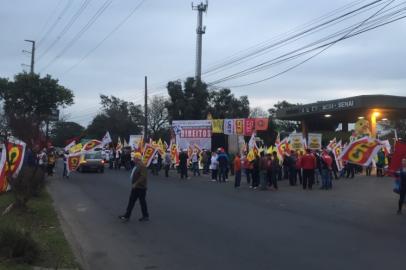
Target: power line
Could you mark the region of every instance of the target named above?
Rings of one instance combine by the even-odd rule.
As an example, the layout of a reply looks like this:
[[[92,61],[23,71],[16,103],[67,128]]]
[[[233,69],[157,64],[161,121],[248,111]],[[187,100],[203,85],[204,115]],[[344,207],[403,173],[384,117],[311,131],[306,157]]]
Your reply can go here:
[[[226,70],[224,69],[232,68],[235,66],[240,65],[244,63],[259,57],[267,54],[272,51],[276,50],[293,43],[304,38],[312,35],[347,20],[366,12],[377,7],[373,6],[368,6],[368,7],[358,10],[340,18],[336,18],[331,22],[327,24],[323,24],[315,30],[305,33],[306,31],[302,32],[295,37],[291,37],[282,42],[278,42],[271,45],[266,50],[262,50],[252,54],[246,57],[242,57],[234,62],[235,65],[230,67],[231,63],[218,68],[217,71]],[[211,75],[216,75],[215,73]]]
[[[62,10],[56,18],[54,22],[48,29],[43,36],[39,39],[38,43],[40,47],[42,43],[47,36],[51,34],[52,30],[53,31],[65,14],[70,7],[73,2],[73,1],[68,0],[66,4]]]
[[[45,30],[48,26],[50,23],[52,18],[55,14],[59,6],[62,4],[63,0],[59,0],[52,10],[49,14],[43,26],[37,35],[37,37],[41,36],[42,37],[45,32]],[[39,38],[36,39],[39,40]]]
[[[260,80],[255,81],[250,83],[239,85],[233,87],[240,87],[247,86],[263,82],[282,75],[300,66],[321,54],[322,53],[327,50],[340,41],[341,41],[348,38],[351,34],[353,32],[359,28],[371,19],[376,16],[380,13],[387,7],[395,1],[396,0],[392,0],[372,15],[370,16],[355,27],[353,28],[340,38],[329,44],[324,48],[313,55],[298,63],[274,75],[265,78]]]
[[[259,43],[250,47],[239,51],[227,57],[220,60],[214,62],[210,65],[202,72],[206,75],[212,71],[209,70],[215,69],[228,63],[228,61],[232,61],[236,59],[245,52],[249,52],[254,49],[262,48],[271,42],[277,41],[290,34],[293,34],[306,28],[310,26],[320,22],[339,13],[339,12],[344,11],[360,4],[367,0],[357,0],[335,9],[321,16],[311,20],[305,23],[290,30],[280,34],[272,38],[265,41]],[[169,81],[177,80],[186,76],[192,72],[186,72],[174,77]],[[168,81],[162,81],[153,85],[159,85],[159,87],[165,87],[167,82]]]
[[[90,19],[82,28],[73,38],[53,59],[44,67],[43,67],[41,71],[45,70],[46,69],[51,65],[54,63],[67,51],[82,37],[97,20],[105,11],[110,5],[112,2],[112,0],[106,0],[102,5]]]
[[[349,16],[350,15],[366,9],[367,8],[378,4],[384,0],[376,0],[362,6],[345,13],[333,18],[311,27],[304,30],[298,33],[294,33],[294,34],[276,42],[262,47],[254,51],[225,63],[224,64],[211,69],[205,72],[205,74],[213,72],[241,61],[258,55],[263,52],[268,51],[273,48],[278,48],[277,46],[286,44],[288,42],[294,39],[305,36],[307,34],[314,33],[322,29],[323,25],[324,27]]]
[[[54,41],[43,51],[39,57],[39,59],[41,58],[49,52],[58,42],[63,36],[65,33],[69,31],[72,26],[81,15],[87,7],[91,1],[92,0],[85,0],[76,12],[71,18],[60,32]]]
[[[213,81],[209,83],[210,85],[217,84],[222,82],[240,77],[245,76],[252,73],[257,71],[262,70],[270,66],[275,64],[274,60],[279,60],[284,58],[285,57],[300,51],[316,45],[322,42],[342,34],[342,33],[347,30],[352,28],[350,27],[343,29],[338,32],[327,37],[321,39],[315,42],[309,44],[298,49],[292,51],[283,55],[261,63],[254,66],[232,74],[217,80]],[[397,7],[401,5],[403,5],[403,3],[396,6]],[[280,64],[280,61],[278,61],[277,64]],[[290,60],[290,57],[286,59]],[[384,17],[383,15],[381,18]],[[400,11],[395,11],[398,12]],[[370,21],[373,22],[375,21]],[[356,26],[351,26],[354,27]],[[325,46],[320,46],[323,47]],[[320,47],[316,48],[317,49]]]
[[[141,6],[146,0],[141,0],[130,12],[127,16],[122,19],[107,35],[95,46],[90,50],[76,63],[69,68],[64,72],[65,74],[70,72],[71,71],[81,63],[89,56],[95,51],[109,38],[117,31],[121,28],[121,26],[125,24],[130,18]]]

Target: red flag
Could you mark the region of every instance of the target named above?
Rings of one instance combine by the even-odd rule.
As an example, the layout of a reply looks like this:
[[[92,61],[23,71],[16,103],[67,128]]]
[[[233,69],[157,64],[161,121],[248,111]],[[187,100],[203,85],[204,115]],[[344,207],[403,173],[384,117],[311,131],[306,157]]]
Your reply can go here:
[[[388,172],[392,174],[398,170],[401,166],[401,162],[403,158],[406,158],[406,143],[397,141],[395,144],[395,150],[391,159],[391,161],[389,165]]]
[[[266,131],[268,128],[268,118],[255,118],[255,130],[258,131]]]
[[[148,167],[150,164],[153,158],[154,157],[158,150],[155,148],[150,144],[146,144],[144,150],[142,158],[142,160],[145,166]]]
[[[244,118],[244,136],[251,136],[255,128],[255,119],[246,118],[245,120]]]

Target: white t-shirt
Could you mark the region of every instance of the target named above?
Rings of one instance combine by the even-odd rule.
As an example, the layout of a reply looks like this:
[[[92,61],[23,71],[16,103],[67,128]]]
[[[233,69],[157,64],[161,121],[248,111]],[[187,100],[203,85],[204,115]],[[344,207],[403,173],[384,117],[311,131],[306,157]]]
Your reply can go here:
[[[192,156],[192,161],[193,163],[198,162],[198,157],[197,153],[193,153]]]
[[[218,163],[217,156],[212,156],[211,159],[210,169],[215,170],[219,169],[218,168]]]
[[[152,161],[152,164],[158,164],[158,157],[159,156],[155,155]]]

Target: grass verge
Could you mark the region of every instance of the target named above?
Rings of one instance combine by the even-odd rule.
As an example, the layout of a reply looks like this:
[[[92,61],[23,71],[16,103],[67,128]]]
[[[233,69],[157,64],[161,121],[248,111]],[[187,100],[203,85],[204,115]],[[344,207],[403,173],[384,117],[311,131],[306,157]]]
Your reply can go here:
[[[4,216],[1,215],[5,208],[13,202],[13,194],[7,193],[0,195],[0,226],[10,226],[20,228],[31,233],[34,240],[38,243],[40,250],[39,258],[35,261],[34,265],[47,268],[75,268],[80,269],[75,260],[73,253],[68,243],[65,238],[55,211],[52,204],[52,199],[46,191],[43,191],[39,197],[32,198],[28,203],[28,209],[24,211],[15,209]],[[20,270],[33,269],[30,265],[19,264],[11,261],[0,260],[0,270],[6,269],[9,270]]]

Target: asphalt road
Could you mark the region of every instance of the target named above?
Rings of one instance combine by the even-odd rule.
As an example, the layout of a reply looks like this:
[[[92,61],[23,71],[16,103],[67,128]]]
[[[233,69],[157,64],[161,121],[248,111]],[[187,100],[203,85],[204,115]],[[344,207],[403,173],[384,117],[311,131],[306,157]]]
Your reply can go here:
[[[335,181],[333,191],[304,191],[297,187],[289,187],[285,181],[280,182],[280,191],[251,191],[244,182],[241,190],[234,190],[232,182],[221,184],[209,182],[206,176],[180,181],[174,171],[171,178],[150,177],[147,198],[151,220],[147,223],[139,223],[140,209],[138,202],[134,208],[133,219],[128,223],[123,223],[116,217],[124,212],[130,189],[129,171],[111,171],[107,169],[104,174],[74,173],[69,180],[55,176],[51,179],[50,190],[60,214],[68,238],[86,269],[177,269],[205,269],[322,269],[347,269],[404,269],[406,249],[406,214],[400,216],[396,215],[397,196],[391,191],[393,180],[359,177],[355,179]]]

